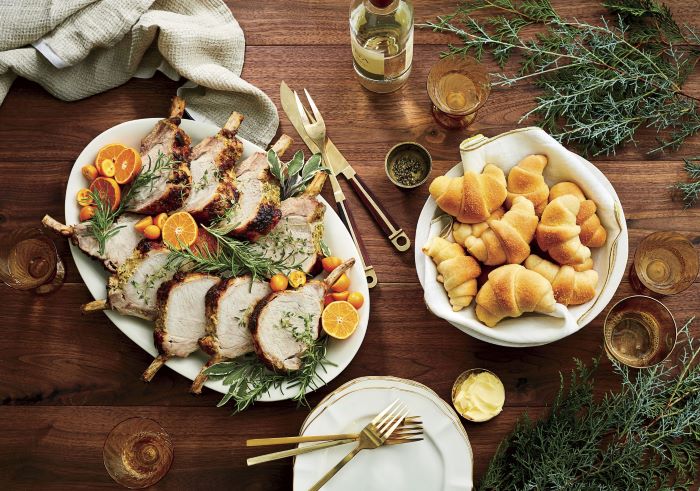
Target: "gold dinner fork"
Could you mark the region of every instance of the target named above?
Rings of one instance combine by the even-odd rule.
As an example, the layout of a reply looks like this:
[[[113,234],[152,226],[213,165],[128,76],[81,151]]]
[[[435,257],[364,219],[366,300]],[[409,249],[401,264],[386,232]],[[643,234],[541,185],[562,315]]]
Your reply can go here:
[[[330,480],[333,476],[362,450],[367,449],[373,449],[383,445],[390,436],[408,414],[408,409],[406,405],[396,400],[380,413],[366,426],[361,431],[358,445],[339,462],[320,479],[315,485],[310,488],[310,491],[317,491]]]

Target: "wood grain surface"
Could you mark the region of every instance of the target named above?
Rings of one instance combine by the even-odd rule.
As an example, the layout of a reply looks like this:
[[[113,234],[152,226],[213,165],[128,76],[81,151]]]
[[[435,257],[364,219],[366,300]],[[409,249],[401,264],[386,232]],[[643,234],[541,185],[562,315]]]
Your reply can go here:
[[[43,298],[1,287],[0,326],[0,476],[3,489],[79,489],[116,488],[102,465],[102,443],[113,426],[124,419],[140,415],[158,420],[174,439],[175,463],[156,489],[291,490],[292,466],[289,460],[248,468],[244,460],[260,451],[243,447],[245,438],[295,434],[309,410],[288,402],[261,404],[233,417],[227,409],[214,407],[220,396],[207,390],[199,398],[188,394],[189,381],[165,368],[149,385],[137,379],[151,358],[122,334],[104,315],[81,316],[78,307],[91,298],[76,270],[65,241],[56,241],[67,268],[67,283],[56,293]],[[424,83],[429,69],[450,38],[424,30],[417,30],[413,72],[407,85],[397,93],[382,96],[364,91],[353,78],[347,21],[347,1],[278,0],[274,1],[229,0],[229,6],[245,32],[247,47],[243,78],[265,90],[277,104],[280,80],[295,88],[307,87],[324,115],[331,138],[411,238],[427,193],[427,185],[408,193],[393,186],[384,175],[383,160],[388,149],[399,141],[416,140],[425,145],[434,157],[433,177],[445,172],[459,160],[458,143],[475,132],[489,136],[537,122],[519,120],[532,106],[536,92],[527,85],[495,90],[468,132],[447,132],[433,122]],[[446,400],[455,377],[465,369],[477,366],[497,371],[507,388],[507,403],[503,414],[488,424],[465,424],[475,455],[475,478],[478,482],[499,442],[524,412],[534,416],[543,415],[559,384],[559,371],[573,367],[573,356],[586,360],[601,354],[603,313],[588,326],[568,338],[544,347],[515,349],[492,346],[467,336],[426,311],[411,252],[397,254],[347,185],[342,182],[381,284],[372,291],[371,321],[363,346],[353,362],[336,380],[309,397],[312,404],[346,381],[365,375],[390,375],[412,379],[430,386]],[[0,234],[20,226],[37,226],[45,212],[61,218],[68,172],[83,147],[99,133],[126,120],[164,115],[179,83],[158,75],[149,80],[135,79],[111,91],[78,102],[60,102],[34,83],[18,79],[0,109]],[[647,155],[656,142],[653,129],[639,132],[637,144],[622,147],[616,155],[593,160],[619,192],[630,233],[630,252],[646,234],[658,230],[678,230],[700,245],[700,208],[686,210],[672,197],[668,186],[684,176],[680,156],[700,154],[700,136],[689,139],[678,154]],[[698,279],[689,290],[664,300],[680,322],[700,312],[700,286]],[[564,2],[552,2],[562,14],[593,21],[604,12],[597,1]],[[453,10],[456,0],[414,1],[418,23]],[[700,21],[700,5],[694,0],[668,2],[679,20]],[[606,358],[597,376],[600,392],[618,386]],[[696,76],[685,85],[688,93],[700,96],[700,78]],[[625,277],[613,301],[633,293]],[[283,113],[279,130],[299,139]],[[693,332],[700,336],[700,321]]]

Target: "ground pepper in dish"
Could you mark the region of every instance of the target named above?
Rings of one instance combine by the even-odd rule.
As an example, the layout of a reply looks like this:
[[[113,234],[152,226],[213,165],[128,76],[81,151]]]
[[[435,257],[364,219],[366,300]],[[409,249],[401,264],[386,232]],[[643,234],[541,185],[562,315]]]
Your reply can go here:
[[[408,153],[404,153],[397,158],[391,167],[390,171],[394,179],[401,184],[407,186],[412,186],[416,184],[425,177],[425,168],[424,163],[413,155]]]

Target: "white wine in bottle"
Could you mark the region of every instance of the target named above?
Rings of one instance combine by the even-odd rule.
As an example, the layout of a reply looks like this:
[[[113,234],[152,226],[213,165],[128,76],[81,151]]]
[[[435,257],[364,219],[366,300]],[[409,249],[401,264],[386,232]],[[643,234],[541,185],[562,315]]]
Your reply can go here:
[[[384,93],[395,91],[405,84],[411,70],[413,51],[413,8],[410,0],[353,0],[350,9],[350,28],[354,69],[361,84],[370,91]]]

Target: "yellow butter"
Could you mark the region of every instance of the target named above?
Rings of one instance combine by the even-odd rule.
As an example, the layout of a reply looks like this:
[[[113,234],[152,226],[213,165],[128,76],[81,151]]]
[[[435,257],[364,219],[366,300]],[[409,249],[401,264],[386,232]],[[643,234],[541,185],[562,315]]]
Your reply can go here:
[[[476,421],[485,421],[495,416],[501,412],[505,401],[505,391],[503,385],[499,379],[489,372],[479,372],[481,373],[472,374],[460,385],[454,400],[455,405],[457,409],[462,415],[468,419]]]

